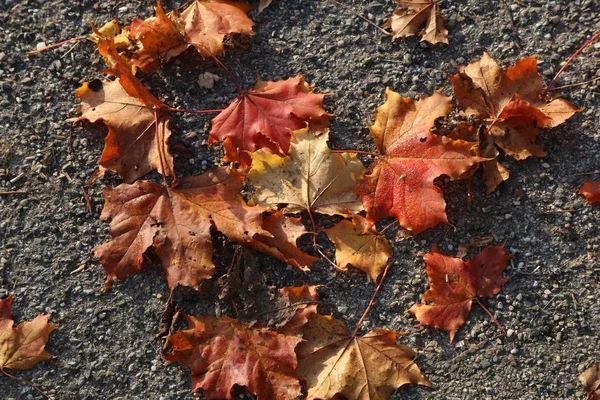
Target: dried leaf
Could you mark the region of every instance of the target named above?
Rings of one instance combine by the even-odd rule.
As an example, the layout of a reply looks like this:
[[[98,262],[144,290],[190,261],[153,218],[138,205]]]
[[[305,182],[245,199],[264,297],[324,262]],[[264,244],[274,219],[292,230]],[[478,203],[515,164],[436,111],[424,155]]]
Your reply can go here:
[[[12,310],[11,305],[14,294],[7,298],[0,300],[0,370],[10,369],[13,370],[27,370],[32,368],[38,363],[55,357],[44,349],[50,334],[59,326],[48,324],[49,315],[38,315],[34,320],[20,323],[15,329],[12,317]]]
[[[421,36],[421,41],[426,41],[432,44],[441,43],[448,43],[448,31],[445,27],[439,8],[438,1],[433,1],[423,0],[419,1],[395,0],[401,9],[397,10],[387,23],[392,29],[393,40],[404,37],[408,37],[418,35],[422,26],[426,24],[422,35]]]
[[[383,271],[392,255],[392,249],[387,239],[378,233],[375,227],[370,225],[367,220],[359,215],[353,215],[353,221],[343,220],[333,227],[324,230],[336,246],[336,264],[340,269],[345,270],[350,265],[363,271],[368,274],[372,281],[376,281],[379,276]]]
[[[500,292],[501,288],[511,277],[503,278],[502,274],[511,256],[504,254],[504,246],[488,247],[467,262],[460,259],[448,256],[439,252],[434,245],[432,251],[423,257],[427,265],[427,274],[431,282],[431,287],[423,294],[422,303],[413,305],[407,312],[414,314],[421,325],[427,325],[448,331],[452,342],[456,333],[464,323],[470,312],[473,300],[479,297],[490,297]]]
[[[347,399],[360,400],[386,400],[396,388],[406,384],[433,385],[423,376],[415,361],[416,354],[410,347],[396,343],[397,333],[389,330],[375,329],[362,336],[351,336],[343,323],[330,316],[315,314],[310,316],[303,332],[303,342],[297,347],[298,361],[298,377],[306,382],[308,390],[307,400],[338,398],[342,396]]]
[[[539,134],[539,128],[550,128],[560,125],[578,111],[567,101],[559,99],[542,98],[543,82],[537,71],[537,59],[533,57],[518,60],[514,66],[505,70],[498,65],[485,51],[481,60],[473,62],[466,66],[461,66],[459,75],[451,77],[454,85],[455,98],[459,106],[468,115],[477,117],[483,120],[494,143],[510,156],[518,160],[522,160],[532,156],[542,157],[546,155],[541,146],[536,143],[536,139]],[[485,180],[489,192],[493,192],[499,183],[508,178],[510,172],[498,163],[486,165]]]
[[[263,149],[252,154],[252,166],[247,176],[256,188],[255,199],[261,206],[275,208],[280,204],[285,204],[284,213],[297,213],[303,210],[332,215],[347,215],[351,212],[358,212],[363,209],[357,196],[353,191],[356,184],[364,172],[364,166],[354,154],[342,153],[332,153],[327,146],[328,132],[316,137],[307,127],[293,132],[294,139],[288,156],[282,158]]]
[[[270,237],[258,234],[254,236],[253,240],[245,245],[261,252],[272,256],[280,260],[303,270],[307,270],[318,258],[305,253],[297,248],[297,240],[303,235],[308,233],[301,221],[301,218],[285,217],[282,212],[277,212],[264,218],[263,223],[263,228],[273,235]]]
[[[298,398],[302,392],[295,374],[297,363],[294,349],[301,339],[264,329],[253,328],[228,317],[203,317],[185,316],[190,329],[177,332],[168,338],[172,345],[172,351],[164,354],[165,359],[191,369],[192,377],[192,391],[203,389],[205,395],[211,399],[233,399],[232,392],[234,385],[244,386],[260,400],[286,400]]]
[[[356,190],[367,212],[367,219],[372,223],[386,217],[393,216],[397,218],[402,226],[416,234],[447,220],[443,195],[440,189],[434,185],[434,179],[444,174],[453,179],[458,179],[475,164],[484,159],[470,155],[474,144],[436,135],[429,132],[436,119],[445,115],[451,110],[451,99],[435,92],[433,96],[421,99],[416,102],[387,89],[385,104],[377,109],[375,116],[375,124],[370,127],[370,132],[377,145],[380,155],[359,183]]]
[[[579,380],[585,388],[587,395],[586,400],[600,400],[600,361],[591,366],[586,370],[579,376]]]
[[[97,247],[94,253],[103,265],[107,275],[106,288],[116,279],[122,279],[141,270],[145,252],[152,246],[160,258],[167,277],[168,286],[172,289],[179,285],[197,288],[201,281],[213,275],[211,229],[216,229],[235,242],[249,242],[254,234],[270,235],[261,226],[263,209],[259,207],[249,207],[239,193],[244,177],[239,171],[222,167],[213,169],[202,175],[183,178],[175,188],[166,188],[149,181],[138,181],[131,185],[123,184],[115,188],[104,188],[106,202],[101,218],[110,222],[112,240]]]
[[[288,297],[291,305],[297,305],[295,310],[290,319],[281,327],[277,331],[283,334],[294,336],[301,336],[303,327],[307,324],[310,316],[317,313],[317,303],[318,299],[317,286],[309,286],[305,285],[300,287],[285,287],[279,290],[280,295]],[[314,302],[314,304],[308,304],[308,302]]]
[[[302,128],[309,122],[313,126],[318,126],[323,129],[327,127],[330,115],[322,108],[324,94],[315,94],[312,89],[301,76],[275,82],[271,81],[265,82],[259,79],[254,89],[244,92],[231,103],[228,107],[212,120],[212,127],[209,139],[209,146],[219,141],[224,141],[223,148],[225,153],[224,162],[238,162],[241,167],[249,166],[252,161],[249,154],[263,148],[281,156],[287,155],[290,147],[291,135],[290,131]]]
[[[589,204],[600,202],[600,182],[593,182],[586,180],[584,184],[580,188],[578,193],[586,197],[586,202]]]

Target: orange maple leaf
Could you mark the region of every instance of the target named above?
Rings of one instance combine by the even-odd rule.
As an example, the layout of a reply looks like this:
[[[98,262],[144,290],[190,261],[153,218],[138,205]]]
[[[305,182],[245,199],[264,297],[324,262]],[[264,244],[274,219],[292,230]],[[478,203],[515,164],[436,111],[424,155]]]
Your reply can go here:
[[[579,190],[578,194],[584,195],[588,204],[592,204],[595,203],[600,202],[600,182],[593,182],[586,180]]]
[[[307,400],[341,398],[356,400],[386,400],[396,388],[406,384],[418,384],[426,386],[433,386],[422,374],[415,361],[416,353],[408,346],[397,343],[398,333],[382,329],[375,329],[362,336],[351,335],[344,323],[329,316],[312,314],[303,330],[303,342],[297,347],[298,361],[298,377],[307,383]]]
[[[286,400],[298,398],[301,394],[300,384],[295,375],[297,363],[294,349],[301,339],[265,329],[255,328],[225,316],[221,318],[186,316],[189,329],[179,331],[168,337],[172,350],[164,354],[165,359],[191,369],[192,377],[192,391],[203,389],[205,395],[211,399],[233,399],[232,390],[234,385],[244,386],[260,400]]]
[[[116,171],[127,182],[132,182],[156,169],[165,176],[174,177],[173,160],[167,144],[171,134],[169,127],[169,107],[154,97],[133,75],[128,65],[125,64],[115,48],[113,40],[100,37],[98,44],[101,54],[110,59],[110,65],[114,66],[104,71],[117,77],[116,80],[86,82],[77,90],[76,95],[82,102],[80,109],[82,116],[70,120],[75,121],[87,120],[91,122],[101,121],[108,127],[108,133],[105,139],[105,147],[100,159],[98,175],[103,175],[106,170]]]
[[[12,318],[12,302],[14,295],[12,295],[7,298],[0,300],[0,371],[12,377],[3,370],[7,369],[14,370],[26,370],[30,369],[38,363],[55,357],[45,350],[45,346],[51,333],[59,326],[48,324],[49,315],[39,315],[32,321],[23,322],[15,327]]]
[[[275,82],[271,81],[265,82],[259,79],[254,89],[244,92],[231,103],[228,107],[212,120],[212,128],[210,132],[209,145],[219,141],[224,141],[223,147],[225,153],[224,162],[238,162],[241,167],[249,166],[252,161],[249,153],[265,148],[271,152],[283,156],[288,153],[292,136],[290,132],[304,127],[307,122],[322,129],[327,128],[330,115],[322,107],[324,95],[314,93],[312,88],[304,80],[302,75],[285,80]]]
[[[393,216],[397,218],[402,226],[416,234],[442,222],[448,222],[445,210],[445,202],[441,190],[433,183],[436,178],[444,174],[454,179],[459,179],[469,168],[483,159],[471,155],[473,144],[436,135],[429,132],[436,119],[445,115],[451,110],[451,99],[436,92],[430,97],[421,99],[416,102],[387,89],[385,104],[377,109],[375,116],[375,124],[370,127],[370,132],[375,141],[380,154],[369,170],[359,183],[356,189],[367,212],[367,219],[372,223],[386,217]]]
[[[454,95],[458,105],[468,116],[475,116],[483,120],[487,128],[485,134],[491,136],[493,142],[507,154],[520,161],[531,156],[542,157],[546,155],[541,146],[536,143],[536,139],[539,134],[539,128],[551,128],[560,125],[578,111],[568,101],[561,99],[552,99],[542,96],[543,82],[537,70],[537,59],[533,57],[518,60],[514,66],[505,70],[498,65],[485,51],[481,59],[466,66],[461,66],[459,74],[451,77],[454,87]],[[504,180],[508,179],[509,171],[495,161],[484,165],[484,173],[488,175],[485,180],[489,192],[494,191],[498,184]]]
[[[439,8],[438,1],[420,0],[421,1],[407,0],[395,0],[401,9],[397,10],[387,23],[392,29],[393,40],[398,38],[414,36],[418,34],[422,25],[427,24],[421,37],[421,41],[426,41],[432,44],[441,43],[448,43],[448,31],[445,27]]]
[[[169,287],[174,289],[178,284],[197,288],[201,281],[210,277],[213,273],[211,229],[216,229],[235,242],[249,242],[256,233],[269,237],[270,233],[261,229],[263,208],[248,206],[239,193],[245,176],[239,171],[223,167],[213,169],[202,175],[183,178],[174,188],[167,188],[149,181],[138,181],[131,185],[123,184],[115,188],[105,188],[104,193],[106,201],[101,218],[110,222],[112,240],[97,247],[94,252],[107,273],[106,288],[116,279],[122,279],[141,270],[145,253],[151,246],[161,259]]]
[[[502,274],[511,256],[504,254],[504,245],[486,248],[467,262],[441,253],[435,245],[430,253],[423,255],[427,266],[427,274],[431,282],[431,287],[423,294],[422,303],[413,305],[407,312],[414,314],[421,325],[427,325],[448,331],[452,342],[456,333],[464,323],[470,312],[473,299],[480,304],[478,297],[490,297],[500,292],[501,288],[511,277],[502,278]]]

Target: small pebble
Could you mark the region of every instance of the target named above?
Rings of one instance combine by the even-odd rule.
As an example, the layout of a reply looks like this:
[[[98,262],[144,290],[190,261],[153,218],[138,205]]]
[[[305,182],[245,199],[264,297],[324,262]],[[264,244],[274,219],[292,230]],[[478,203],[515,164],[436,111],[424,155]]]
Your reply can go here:
[[[518,350],[516,348],[512,348],[514,349],[511,349],[510,353],[514,355],[518,353]]]
[[[509,336],[509,338],[513,336],[515,332],[513,329],[508,329],[506,332],[508,338]]]
[[[541,166],[546,169],[549,169],[550,168],[550,164],[546,163],[542,163]]]
[[[41,50],[46,47],[46,43],[44,42],[38,42],[36,46],[36,50]]]

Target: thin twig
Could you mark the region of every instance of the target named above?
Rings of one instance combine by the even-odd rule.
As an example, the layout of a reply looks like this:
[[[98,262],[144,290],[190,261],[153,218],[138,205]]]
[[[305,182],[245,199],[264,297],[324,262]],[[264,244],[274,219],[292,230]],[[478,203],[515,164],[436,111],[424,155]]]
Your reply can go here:
[[[561,209],[559,210],[548,210],[546,211],[536,212],[537,215],[555,214],[564,213],[571,213],[576,212],[579,210],[567,209]]]
[[[583,82],[576,83],[560,86],[545,90],[548,91],[553,91],[567,88],[579,86],[594,82],[598,80],[600,80],[600,77],[596,77],[596,78]]]
[[[81,189],[84,197],[87,204],[88,209],[91,216],[92,215],[93,217],[93,209],[91,200],[88,194],[83,186],[82,185]]]
[[[570,63],[589,45],[593,42],[600,37],[600,31],[582,45],[566,62],[563,66],[558,72],[555,76],[550,83],[542,93],[543,94],[550,90],[559,77]]]
[[[241,87],[233,76],[233,75],[229,69],[215,56],[213,56],[213,59],[217,64],[220,67],[225,71],[232,82],[236,87],[240,94],[244,92]]]
[[[389,269],[391,265],[389,261],[386,267],[374,292],[369,303],[366,308],[357,324],[355,329],[352,335],[352,338],[356,336],[364,320],[371,309],[374,303],[374,301],[384,281]]]
[[[0,191],[0,195],[12,195],[25,194],[29,193],[25,190],[15,190],[13,191]]]
[[[592,172],[587,172],[574,174],[575,176],[592,175],[596,174],[600,174],[600,171],[590,171]]]
[[[493,323],[496,324],[501,331],[506,336],[508,335],[502,326],[497,320],[494,316],[489,310],[489,309],[484,306],[478,298],[476,295],[474,298],[476,301],[480,306],[490,317]]]
[[[31,382],[22,378],[12,375],[4,370],[3,368],[0,368],[0,372],[7,376],[8,377],[19,381],[28,385],[34,389],[46,398],[50,399],[52,398],[34,384]]]
[[[348,6],[336,0],[328,0],[342,7],[359,18],[363,20],[377,29],[384,33],[385,35],[389,36],[393,35],[390,32],[380,27],[380,26],[361,15]]]

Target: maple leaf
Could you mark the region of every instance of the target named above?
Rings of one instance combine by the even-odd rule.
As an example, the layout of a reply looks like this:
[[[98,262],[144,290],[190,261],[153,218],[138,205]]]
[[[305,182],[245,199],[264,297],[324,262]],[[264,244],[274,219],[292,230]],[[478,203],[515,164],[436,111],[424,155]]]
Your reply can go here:
[[[317,305],[318,299],[317,286],[309,286],[305,285],[300,287],[285,287],[279,290],[280,295],[287,296],[292,306],[297,304],[295,311],[290,319],[281,327],[276,330],[284,335],[301,336],[303,327],[307,324],[310,316],[317,313]],[[310,302],[314,302],[314,304],[309,304]]]
[[[392,250],[390,245],[386,238],[378,233],[375,227],[370,225],[365,218],[357,214],[353,215],[353,221],[343,220],[333,227],[328,229],[324,229],[331,241],[335,244],[336,248],[335,258],[337,267],[344,270],[350,265],[363,271],[375,282],[379,276],[383,271],[392,255]]]
[[[362,178],[356,189],[367,212],[367,218],[371,223],[386,217],[393,216],[397,218],[402,226],[416,234],[442,222],[448,222],[445,210],[445,203],[442,192],[433,182],[436,178],[444,174],[453,179],[458,179],[477,162],[484,160],[470,155],[474,144],[437,135],[428,132],[436,119],[445,115],[451,110],[451,99],[436,92],[430,97],[421,99],[416,102],[387,89],[385,104],[379,107],[375,114],[375,124],[370,127],[370,132],[375,141],[380,154],[370,168],[369,173]]]
[[[301,380],[306,382],[308,391],[307,400],[337,398],[342,395],[345,399],[362,400],[386,400],[397,387],[407,384],[418,384],[426,386],[434,386],[423,376],[415,361],[416,353],[410,347],[396,343],[397,333],[389,330],[375,329],[362,336],[350,335],[344,323],[329,316],[315,314],[310,316],[303,332],[303,342],[297,347],[298,361],[298,375]]]
[[[202,57],[206,58],[218,55],[224,51],[223,40],[226,35],[233,33],[237,33],[247,35],[253,35],[254,33],[252,29],[253,23],[246,15],[252,8],[247,4],[239,1],[223,0],[195,0],[181,15],[187,42],[195,47]]]
[[[587,393],[586,400],[600,400],[600,362],[593,365],[586,370],[579,376],[579,380],[584,387]]]
[[[262,227],[273,236],[267,236],[258,234],[254,236],[253,240],[245,244],[256,250],[274,257],[280,260],[303,270],[307,270],[318,258],[305,253],[297,248],[297,240],[303,235],[308,233],[301,222],[301,218],[286,217],[279,211],[264,218]]]
[[[567,100],[542,97],[543,81],[537,70],[537,61],[535,57],[518,60],[514,66],[504,70],[485,51],[481,59],[459,69],[459,74],[451,77],[454,86],[455,98],[460,108],[468,115],[482,119],[487,127],[486,135],[490,135],[494,143],[510,156],[518,160],[522,160],[532,156],[542,157],[546,155],[541,146],[536,143],[536,139],[539,134],[539,128],[551,128],[560,125],[578,111]],[[485,180],[489,192],[494,191],[498,184],[509,177],[509,171],[497,163],[497,171],[493,171],[494,165],[487,164],[489,178]]]
[[[177,18],[170,14],[165,13],[160,1],[158,0],[156,8],[156,16],[143,20],[135,18],[132,22],[130,28],[130,37],[142,43],[142,48],[135,52],[131,63],[146,72],[155,72],[160,68],[161,62],[167,62],[173,57],[177,56],[187,49],[188,45],[182,33],[182,29],[181,24]]]
[[[112,38],[117,51],[133,50],[133,46],[128,37],[130,32],[129,27],[121,27],[117,19],[115,18],[106,23],[87,37],[94,42],[97,43],[103,38]]]
[[[102,121],[108,128],[104,150],[99,161],[99,175],[103,175],[106,170],[116,171],[127,182],[132,182],[156,169],[165,176],[174,176],[173,167],[173,158],[167,146],[171,133],[169,126],[170,118],[167,106],[154,97],[134,76],[118,54],[112,39],[99,38],[99,47],[101,54],[110,58],[113,68],[106,70],[106,72],[117,77],[113,82],[109,80],[86,82],[77,90],[76,95],[82,102],[80,109],[81,117],[69,119],[75,121],[87,120],[93,122]]]
[[[355,154],[343,153],[332,153],[327,146],[328,131],[318,137],[306,127],[293,132],[294,138],[288,156],[282,158],[263,149],[252,153],[252,166],[247,177],[256,186],[255,199],[261,206],[274,208],[279,204],[285,204],[284,213],[297,213],[303,210],[332,215],[347,215],[351,212],[358,212],[363,209],[357,196],[353,191],[357,181],[364,174],[364,167]]]
[[[48,324],[49,315],[39,315],[32,321],[23,322],[15,327],[12,318],[12,302],[14,295],[12,295],[7,298],[0,300],[0,371],[4,372],[5,369],[18,370],[26,370],[32,368],[38,363],[55,357],[44,349],[50,334],[59,326]]]
[[[502,274],[511,256],[504,254],[504,245],[500,246],[488,247],[466,262],[458,258],[451,257],[443,254],[434,246],[431,252],[423,256],[427,266],[427,274],[431,282],[431,287],[423,294],[422,303],[413,305],[407,312],[414,314],[421,325],[427,325],[450,332],[449,333],[451,343],[456,333],[464,323],[470,312],[473,299],[479,303],[478,297],[490,297],[500,292],[501,288],[511,277],[502,278]]]
[[[448,32],[444,25],[439,9],[438,1],[417,1],[395,0],[401,9],[396,11],[387,23],[392,29],[393,40],[404,37],[416,36],[419,33],[421,26],[426,25],[420,41],[426,41],[432,44],[441,43],[448,43]]]
[[[578,193],[586,197],[586,202],[589,204],[600,202],[600,182],[593,182],[586,180],[579,190]]]
[[[283,156],[288,153],[291,140],[291,131],[303,128],[307,121],[314,127],[325,129],[328,125],[330,115],[322,107],[324,95],[314,93],[312,88],[304,80],[301,75],[285,80],[275,82],[271,81],[264,82],[259,78],[254,89],[244,92],[216,117],[212,121],[212,128],[209,135],[209,146],[219,141],[224,141],[223,147],[225,155],[224,162],[238,162],[242,168],[251,165],[251,158],[249,153],[265,148],[276,154]]]
[[[256,328],[227,317],[204,317],[186,316],[189,329],[177,332],[168,338],[172,345],[172,351],[163,355],[165,359],[191,369],[192,379],[192,391],[203,389],[205,395],[210,399],[218,398],[232,399],[232,389],[234,385],[244,386],[260,400],[282,400],[295,399],[301,395],[301,387],[295,375],[297,363],[294,349],[301,339],[265,329]]]
[[[107,274],[106,289],[117,279],[122,279],[141,270],[145,253],[151,246],[161,259],[169,287],[173,289],[179,284],[196,288],[201,281],[210,277],[214,269],[210,231],[216,229],[235,242],[249,242],[255,234],[271,235],[261,228],[263,208],[249,207],[239,193],[245,176],[242,172],[223,167],[212,169],[202,175],[183,178],[174,188],[167,188],[149,181],[138,181],[131,185],[123,184],[115,188],[105,188],[104,195],[106,200],[101,219],[110,221],[112,240],[102,244],[95,249],[94,254],[99,259]]]

